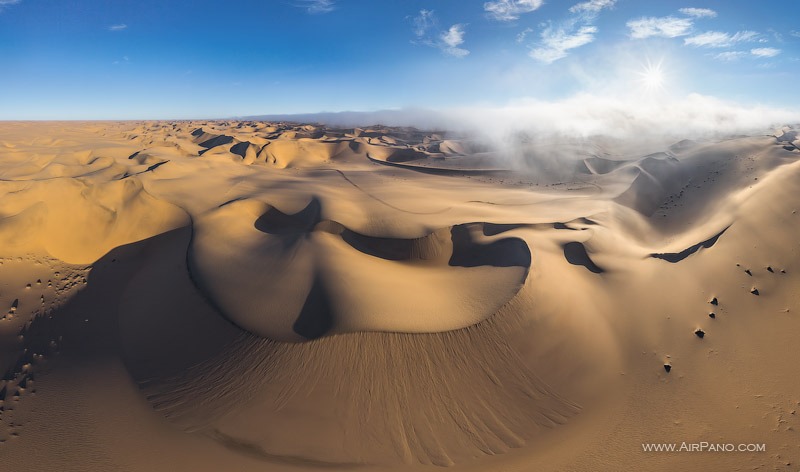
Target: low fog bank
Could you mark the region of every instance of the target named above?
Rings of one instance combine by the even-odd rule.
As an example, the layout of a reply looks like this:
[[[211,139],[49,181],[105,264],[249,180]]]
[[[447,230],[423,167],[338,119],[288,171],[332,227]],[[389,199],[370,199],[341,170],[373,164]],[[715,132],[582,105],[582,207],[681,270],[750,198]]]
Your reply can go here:
[[[327,112],[306,114],[249,116],[245,119],[264,119],[323,123],[332,126],[412,126],[420,129],[447,130],[463,133],[480,133],[497,140],[521,132],[538,135],[563,135],[577,137],[605,136],[620,139],[632,139],[668,135],[689,139],[736,134],[750,134],[764,132],[778,126],[800,122],[800,110],[756,105],[744,105],[694,93],[678,99],[635,97],[623,98],[605,97],[589,94],[579,94],[563,100],[551,101],[524,99],[505,106],[478,106],[437,109],[415,108],[369,112]]]
[[[351,112],[260,116],[246,118],[320,123],[330,126],[350,127],[387,126],[408,126],[426,130],[448,131],[450,136],[471,141],[496,152],[498,164],[517,169],[560,174],[571,170],[576,160],[597,156],[613,159],[625,159],[667,150],[670,145],[683,140],[719,139],[739,135],[772,134],[776,128],[800,122],[800,110],[756,105],[744,105],[698,94],[676,98],[636,96],[625,98],[580,94],[557,101],[526,99],[501,107],[478,106],[438,109],[412,108],[371,112]]]

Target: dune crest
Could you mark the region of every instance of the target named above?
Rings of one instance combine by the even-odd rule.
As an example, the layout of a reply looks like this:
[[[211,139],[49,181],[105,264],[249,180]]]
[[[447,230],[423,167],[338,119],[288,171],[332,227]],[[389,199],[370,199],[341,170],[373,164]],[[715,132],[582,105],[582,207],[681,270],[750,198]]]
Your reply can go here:
[[[189,260],[193,280],[234,323],[255,334],[275,340],[289,341],[316,338],[328,333],[358,331],[431,332],[452,330],[478,323],[493,314],[513,297],[524,283],[531,261],[530,251],[522,240],[511,238],[486,238],[478,222],[442,228],[414,239],[375,237],[353,231],[334,220],[325,218],[321,201],[313,197],[305,208],[294,214],[286,214],[274,207],[257,201],[240,200],[229,203],[195,221]],[[436,287],[435,291],[426,291],[426,287]]]

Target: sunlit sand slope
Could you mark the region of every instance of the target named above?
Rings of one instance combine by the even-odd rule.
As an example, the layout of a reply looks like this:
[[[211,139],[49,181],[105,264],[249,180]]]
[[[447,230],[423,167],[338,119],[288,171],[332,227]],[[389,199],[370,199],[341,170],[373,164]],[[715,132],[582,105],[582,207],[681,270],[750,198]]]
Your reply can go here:
[[[8,470],[352,470],[429,470],[447,465],[455,470],[789,470],[800,461],[800,377],[797,373],[800,297],[800,143],[793,127],[752,135],[630,147],[602,137],[510,142],[500,146],[455,133],[389,127],[345,128],[262,122],[0,123],[0,454]],[[765,443],[765,451],[710,454],[644,452],[642,443]]]

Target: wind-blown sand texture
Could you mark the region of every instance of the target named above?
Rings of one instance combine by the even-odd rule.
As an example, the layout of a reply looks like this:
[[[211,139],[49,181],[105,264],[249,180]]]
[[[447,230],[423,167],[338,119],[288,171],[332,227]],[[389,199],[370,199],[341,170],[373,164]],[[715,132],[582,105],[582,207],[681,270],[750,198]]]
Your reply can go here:
[[[462,135],[403,128],[340,129],[287,123],[206,122],[0,123],[0,369],[0,470],[195,471],[356,470],[433,470],[444,465],[463,471],[594,470],[791,470],[800,464],[800,349],[796,341],[800,333],[800,141],[788,126],[770,134],[679,142],[638,153],[602,137],[573,140],[574,148],[558,149],[515,143],[517,156]],[[642,443],[701,443],[766,443],[766,452],[709,453],[644,453]],[[550,153],[572,157],[543,160]]]

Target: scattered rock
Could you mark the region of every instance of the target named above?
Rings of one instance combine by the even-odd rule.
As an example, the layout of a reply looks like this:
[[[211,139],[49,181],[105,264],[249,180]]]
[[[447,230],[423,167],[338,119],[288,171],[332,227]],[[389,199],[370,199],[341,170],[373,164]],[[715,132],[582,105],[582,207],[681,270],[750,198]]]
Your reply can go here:
[[[771,273],[774,273],[774,271],[772,267],[771,266],[767,266],[766,270]]]
[[[701,329],[697,328],[694,333],[697,337],[702,339],[705,335],[705,332]]]
[[[711,312],[707,315],[711,318],[714,319],[716,318],[716,314],[713,312]]]
[[[717,298],[715,297],[714,297],[708,302],[711,304],[717,306],[719,303]]]
[[[671,364],[667,363],[665,363],[664,366],[665,371],[668,373],[670,372],[672,367]]]
[[[748,269],[744,269],[746,270],[744,271],[747,275],[752,276],[752,272]]]
[[[754,287],[753,287],[750,292],[750,293],[755,295],[758,296],[760,294],[758,289]]]

